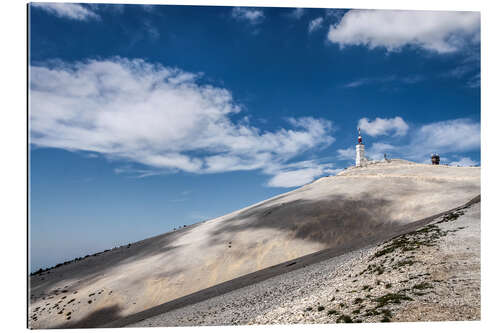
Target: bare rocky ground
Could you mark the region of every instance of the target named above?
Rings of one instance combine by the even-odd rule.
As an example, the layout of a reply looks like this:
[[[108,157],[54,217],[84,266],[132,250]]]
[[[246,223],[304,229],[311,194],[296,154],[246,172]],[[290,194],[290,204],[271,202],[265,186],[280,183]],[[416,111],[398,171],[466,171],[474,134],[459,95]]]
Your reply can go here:
[[[317,263],[205,301],[159,315],[131,325],[136,327],[153,326],[245,325],[264,324],[302,324],[331,323],[409,321],[459,321],[480,319],[480,203],[475,203],[466,208],[456,210],[415,231],[394,238],[377,246],[363,249]]]

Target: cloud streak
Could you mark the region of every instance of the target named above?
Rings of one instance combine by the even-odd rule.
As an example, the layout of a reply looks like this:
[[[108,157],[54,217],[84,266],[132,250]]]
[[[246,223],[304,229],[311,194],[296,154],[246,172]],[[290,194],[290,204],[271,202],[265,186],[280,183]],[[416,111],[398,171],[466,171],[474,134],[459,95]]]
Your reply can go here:
[[[392,75],[379,77],[370,77],[360,78],[356,80],[349,82],[342,87],[349,88],[357,88],[362,86],[373,85],[386,85],[392,83],[396,83],[408,85],[415,84],[424,80],[424,76],[416,74],[415,75],[401,76]]]
[[[90,60],[74,63],[59,62],[54,65],[32,66],[30,70],[30,140],[33,145],[102,154],[112,160],[125,161],[142,164],[152,170],[140,170],[139,176],[147,176],[167,172],[215,173],[242,170],[259,170],[270,175],[296,170],[302,166],[289,165],[289,161],[307,151],[327,146],[336,140],[331,136],[332,125],[329,121],[310,117],[287,119],[288,128],[280,128],[272,132],[262,131],[245,120],[233,121],[241,112],[241,106],[234,101],[230,92],[226,89],[198,83],[200,75],[136,59],[113,58],[106,60]],[[327,170],[317,163],[301,167],[312,170]],[[118,172],[128,172],[127,168],[117,168]],[[307,180],[302,174],[296,173],[297,178]],[[277,180],[270,183],[284,185],[283,181]]]
[[[308,26],[308,32],[311,33],[321,28],[324,20],[322,17],[318,17],[318,18],[311,20]]]

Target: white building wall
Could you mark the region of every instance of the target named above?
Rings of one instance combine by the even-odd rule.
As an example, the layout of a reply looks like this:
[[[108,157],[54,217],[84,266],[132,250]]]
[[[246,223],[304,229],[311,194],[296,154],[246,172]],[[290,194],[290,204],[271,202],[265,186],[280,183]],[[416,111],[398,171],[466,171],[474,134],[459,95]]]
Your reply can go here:
[[[363,144],[359,144],[357,145],[356,146],[356,166],[366,166],[366,162],[364,146]]]

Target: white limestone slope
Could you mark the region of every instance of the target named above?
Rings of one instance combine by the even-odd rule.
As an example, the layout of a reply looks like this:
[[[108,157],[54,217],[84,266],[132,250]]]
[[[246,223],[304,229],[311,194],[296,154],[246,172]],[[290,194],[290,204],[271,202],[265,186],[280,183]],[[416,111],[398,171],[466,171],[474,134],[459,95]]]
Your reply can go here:
[[[480,168],[423,165],[401,160],[394,160],[390,163],[372,164],[364,168],[350,168],[333,177],[326,177],[295,190],[221,217],[174,232],[170,232],[117,249],[51,270],[49,274],[31,277],[31,300],[30,309],[31,327],[90,327],[114,320],[254,271],[327,248],[350,248],[364,245],[363,241],[381,239],[399,226],[457,207],[480,194]]]

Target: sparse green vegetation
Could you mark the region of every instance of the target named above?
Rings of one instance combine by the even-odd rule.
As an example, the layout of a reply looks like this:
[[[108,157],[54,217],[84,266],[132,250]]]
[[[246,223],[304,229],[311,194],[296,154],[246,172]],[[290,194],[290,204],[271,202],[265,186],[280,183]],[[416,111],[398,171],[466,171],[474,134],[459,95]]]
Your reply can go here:
[[[453,221],[464,214],[463,210],[459,210],[459,211],[452,212],[445,215],[444,215],[442,219],[435,224],[439,224],[445,222]]]
[[[414,251],[422,246],[430,246],[435,244],[436,240],[448,233],[448,231],[444,231],[439,228],[436,224],[431,224],[417,230],[397,237],[392,240],[380,250],[373,255],[371,259],[374,259],[388,254],[398,250],[402,252]],[[447,213],[443,219],[451,220],[456,218],[449,217]],[[410,260],[404,264],[413,264]]]
[[[407,301],[411,301],[414,300],[400,291],[397,293],[389,293],[383,296],[374,299],[373,301],[378,303],[376,307],[377,308],[379,308],[389,304],[400,304],[403,300]]]

